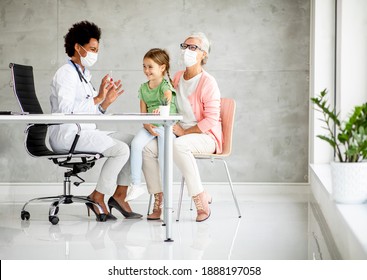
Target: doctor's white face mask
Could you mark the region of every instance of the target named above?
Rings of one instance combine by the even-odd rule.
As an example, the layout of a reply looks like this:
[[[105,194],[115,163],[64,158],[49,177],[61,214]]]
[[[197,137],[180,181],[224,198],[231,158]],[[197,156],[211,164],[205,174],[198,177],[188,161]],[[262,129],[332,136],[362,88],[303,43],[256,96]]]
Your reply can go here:
[[[80,45],[87,53],[88,54],[84,57],[78,52],[80,56],[82,65],[86,67],[91,67],[97,62],[98,58],[98,53],[91,52],[86,50]]]
[[[184,49],[186,50],[183,50],[181,56],[182,56],[181,60],[182,58],[183,63],[186,67],[190,67],[196,64],[197,62],[197,53],[196,51],[192,51],[188,49]]]

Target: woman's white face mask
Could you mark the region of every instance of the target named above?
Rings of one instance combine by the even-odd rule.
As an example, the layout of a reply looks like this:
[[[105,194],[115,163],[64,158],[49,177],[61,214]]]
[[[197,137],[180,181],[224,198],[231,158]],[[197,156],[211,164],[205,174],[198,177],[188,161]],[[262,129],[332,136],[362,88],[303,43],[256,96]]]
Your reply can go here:
[[[192,51],[188,49],[184,49],[186,50],[183,50],[181,55],[182,57],[183,64],[187,67],[190,67],[196,64],[197,62],[197,53],[196,51]]]
[[[84,57],[78,52],[80,56],[81,62],[82,65],[86,67],[91,67],[97,62],[98,58],[98,53],[91,52],[86,50],[80,45],[87,53],[88,54]]]

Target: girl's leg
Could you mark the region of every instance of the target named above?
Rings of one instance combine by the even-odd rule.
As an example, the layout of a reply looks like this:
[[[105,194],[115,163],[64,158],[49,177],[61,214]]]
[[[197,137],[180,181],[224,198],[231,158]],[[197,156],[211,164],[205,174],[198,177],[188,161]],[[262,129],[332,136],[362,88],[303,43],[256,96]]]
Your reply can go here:
[[[155,138],[155,136],[151,135],[145,128],[141,128],[138,132],[134,138],[131,143],[131,153],[130,157],[131,171],[131,176],[132,184],[135,185],[139,185],[141,184],[142,162],[142,151],[146,144],[148,144],[151,140]]]
[[[134,138],[131,144],[131,155],[130,159],[131,165],[131,176],[132,182],[129,187],[127,191],[127,195],[124,201],[129,201],[135,199],[141,195],[145,192],[141,185],[142,161],[142,151],[146,144],[150,142],[155,136],[151,135],[146,129],[143,128],[142,127]]]

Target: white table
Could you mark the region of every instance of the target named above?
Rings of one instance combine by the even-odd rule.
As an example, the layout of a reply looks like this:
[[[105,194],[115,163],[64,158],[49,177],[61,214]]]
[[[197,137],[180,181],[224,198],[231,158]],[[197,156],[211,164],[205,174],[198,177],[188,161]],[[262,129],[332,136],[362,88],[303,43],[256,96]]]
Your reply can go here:
[[[172,171],[173,173],[172,146],[173,137],[172,130],[172,125],[177,121],[182,119],[182,115],[171,115],[166,117],[154,114],[125,113],[127,114],[111,114],[99,115],[77,114],[40,114],[18,115],[0,115],[0,123],[22,123],[26,124],[31,123],[77,123],[114,122],[130,122],[153,123],[163,123],[165,132],[165,139],[164,143],[165,155],[165,161],[163,173],[164,179],[163,185],[164,199],[164,221],[166,225],[166,241],[168,242],[173,241],[172,236],[172,212],[173,208],[172,187],[173,180]]]

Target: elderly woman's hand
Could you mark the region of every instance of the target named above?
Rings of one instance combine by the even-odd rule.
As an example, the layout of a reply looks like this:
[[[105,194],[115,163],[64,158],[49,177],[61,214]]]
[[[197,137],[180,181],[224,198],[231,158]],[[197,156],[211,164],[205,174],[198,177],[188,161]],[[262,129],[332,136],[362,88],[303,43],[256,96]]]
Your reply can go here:
[[[175,123],[177,124],[173,125],[173,133],[177,136],[179,137],[185,134],[185,130],[179,125],[181,124]]]

